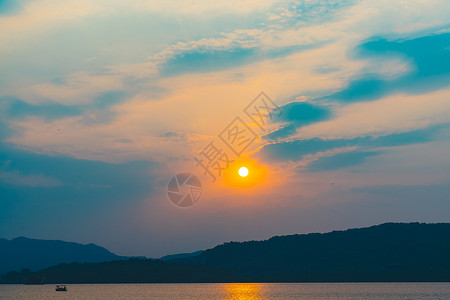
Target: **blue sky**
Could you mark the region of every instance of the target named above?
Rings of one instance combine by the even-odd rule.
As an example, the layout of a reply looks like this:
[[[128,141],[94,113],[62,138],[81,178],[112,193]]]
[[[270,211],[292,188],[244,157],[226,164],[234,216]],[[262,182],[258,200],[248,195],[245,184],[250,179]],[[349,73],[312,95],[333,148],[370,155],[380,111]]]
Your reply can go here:
[[[0,114],[0,237],[11,238],[22,236],[99,244],[121,255],[159,256],[208,248],[225,241],[259,239],[282,234],[317,232],[396,221],[449,222],[450,118],[450,4],[446,1],[319,1],[233,0],[221,3],[199,0],[182,3],[178,1],[110,1],[0,0]],[[245,158],[266,171],[266,177],[254,186],[239,189],[225,180],[212,183],[196,168],[192,158],[222,131],[262,90],[283,109],[247,151]],[[178,209],[166,197],[166,184],[177,172],[194,172],[201,179],[204,189],[202,199],[190,209]]]

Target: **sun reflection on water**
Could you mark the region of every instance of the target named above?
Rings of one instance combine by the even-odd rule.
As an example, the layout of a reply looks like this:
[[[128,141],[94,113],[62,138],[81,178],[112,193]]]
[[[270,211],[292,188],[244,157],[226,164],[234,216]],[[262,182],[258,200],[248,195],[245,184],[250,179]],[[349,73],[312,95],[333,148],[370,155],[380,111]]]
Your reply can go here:
[[[230,283],[225,285],[226,294],[224,299],[229,300],[249,300],[264,299],[262,289],[262,285],[257,283]]]

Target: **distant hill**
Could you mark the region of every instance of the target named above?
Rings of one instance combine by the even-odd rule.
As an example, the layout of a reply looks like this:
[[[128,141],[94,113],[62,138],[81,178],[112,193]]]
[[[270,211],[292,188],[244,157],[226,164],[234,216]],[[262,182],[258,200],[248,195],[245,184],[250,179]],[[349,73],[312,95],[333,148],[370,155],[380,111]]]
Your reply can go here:
[[[171,261],[175,261],[189,257],[195,257],[199,255],[204,252],[203,250],[199,250],[191,253],[184,253],[169,255],[164,256],[160,258],[159,259],[159,260],[171,262]]]
[[[47,283],[110,283],[177,282],[371,282],[416,281],[450,281],[450,224],[388,223],[381,225],[358,229],[352,229],[321,234],[316,233],[299,235],[279,236],[264,241],[230,242],[205,251],[198,255],[177,257],[166,262],[155,260],[142,260],[136,259],[103,263],[71,264],[64,264],[44,269],[33,274],[27,271],[21,272],[10,272],[1,278],[0,282],[9,283],[20,283],[31,277],[41,278],[45,277]]]
[[[45,240],[31,239],[23,237],[19,237],[11,240],[0,239],[0,274],[15,270],[20,270],[23,268],[28,268],[34,271],[38,270],[61,263],[80,262],[99,262],[115,260],[123,258],[114,254],[102,247],[92,244],[85,245],[71,242],[67,242],[56,240]]]
[[[81,263],[62,264],[44,269],[35,273],[31,273],[25,270],[21,272],[10,272],[1,278],[0,283],[24,283],[31,277],[38,278],[37,283],[43,278],[45,283],[61,284],[68,283],[162,283],[217,282],[227,282],[236,280],[233,272],[223,268],[197,264],[171,264],[159,260],[145,259],[131,259],[125,260],[97,263]]]
[[[323,234],[318,233],[302,235],[278,236],[265,241],[237,242],[226,243],[204,252],[196,257],[184,259],[187,261],[201,263],[213,266],[222,267],[235,271],[242,281],[347,281],[355,282],[360,281],[450,281],[450,223],[437,224],[403,223],[387,223],[367,228],[331,232]]]

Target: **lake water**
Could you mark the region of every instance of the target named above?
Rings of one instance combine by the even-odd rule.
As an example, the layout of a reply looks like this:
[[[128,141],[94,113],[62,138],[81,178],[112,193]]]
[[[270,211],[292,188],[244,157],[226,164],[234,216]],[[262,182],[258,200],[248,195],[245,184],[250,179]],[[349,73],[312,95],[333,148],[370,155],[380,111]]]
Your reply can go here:
[[[332,283],[326,284],[320,283],[213,283],[211,284],[79,284],[67,285],[68,292],[55,292],[55,285],[28,286],[22,285],[0,285],[0,299],[12,300],[16,299],[25,300],[30,299],[34,300],[45,299],[93,299],[97,300],[136,299],[184,299],[188,300],[209,299],[325,299],[333,300],[338,299],[445,299],[450,299],[450,283]]]

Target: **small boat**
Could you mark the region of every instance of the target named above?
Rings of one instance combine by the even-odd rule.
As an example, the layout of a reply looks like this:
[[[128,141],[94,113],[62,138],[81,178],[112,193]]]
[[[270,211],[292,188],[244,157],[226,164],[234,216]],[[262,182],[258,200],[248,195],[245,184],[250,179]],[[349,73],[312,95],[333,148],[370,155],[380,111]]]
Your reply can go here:
[[[67,289],[66,285],[57,285],[55,289],[57,291],[67,291]]]

